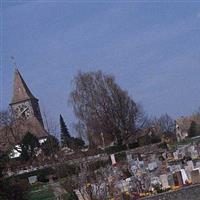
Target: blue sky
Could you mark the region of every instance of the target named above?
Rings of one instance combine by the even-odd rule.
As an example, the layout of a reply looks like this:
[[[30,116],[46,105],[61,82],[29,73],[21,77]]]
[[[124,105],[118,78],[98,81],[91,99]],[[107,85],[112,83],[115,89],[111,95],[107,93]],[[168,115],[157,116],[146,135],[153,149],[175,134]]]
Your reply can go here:
[[[174,3],[169,1],[164,3],[145,1],[141,2],[99,1],[94,2],[90,1],[3,1],[1,13],[2,19],[2,44],[1,53],[2,59],[1,72],[1,107],[6,108],[11,100],[14,65],[9,57],[14,56],[22,75],[35,96],[40,100],[41,110],[45,109],[51,118],[57,122],[61,112],[69,126],[75,119],[67,102],[72,86],[72,80],[79,70],[85,71],[98,70],[113,74],[116,78],[117,83],[131,95],[135,101],[141,103],[148,114],[157,116],[166,112],[174,118],[191,114],[200,106],[200,2],[182,1]]]

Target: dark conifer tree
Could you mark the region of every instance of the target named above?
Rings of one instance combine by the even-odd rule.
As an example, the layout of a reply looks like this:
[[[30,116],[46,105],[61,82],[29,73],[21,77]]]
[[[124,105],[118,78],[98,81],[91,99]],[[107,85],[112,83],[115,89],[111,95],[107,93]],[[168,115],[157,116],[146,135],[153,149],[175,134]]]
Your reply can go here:
[[[49,135],[46,140],[41,146],[41,148],[46,156],[52,156],[57,152],[59,151],[59,143],[58,139],[54,136],[53,135]]]
[[[30,159],[31,158],[33,158],[36,154],[40,145],[38,138],[36,136],[29,132],[27,132],[23,138],[20,145],[21,149],[21,155],[20,155],[22,159],[26,161]]]
[[[188,131],[188,135],[189,137],[193,137],[197,136],[197,125],[195,121],[192,121],[190,127]]]
[[[61,141],[61,146],[63,147],[67,146],[68,148],[70,144],[71,137],[69,133],[68,129],[63,119],[62,115],[60,115],[60,125],[61,133],[60,137]]]

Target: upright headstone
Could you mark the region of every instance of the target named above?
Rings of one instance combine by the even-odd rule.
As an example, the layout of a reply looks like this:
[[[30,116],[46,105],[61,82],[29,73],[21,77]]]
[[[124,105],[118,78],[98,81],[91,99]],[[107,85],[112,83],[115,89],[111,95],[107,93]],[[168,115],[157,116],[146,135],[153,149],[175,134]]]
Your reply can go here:
[[[168,176],[168,182],[170,186],[174,186],[175,185],[174,182],[173,176],[174,175],[170,174]]]
[[[35,184],[33,183],[37,182],[37,176],[32,176],[28,177],[28,180],[30,184]]]
[[[192,171],[194,169],[194,165],[192,160],[188,161],[187,160],[187,164],[188,168],[186,168],[190,171]]]
[[[195,148],[193,145],[188,147],[188,152],[192,152],[196,149]]]
[[[175,160],[178,160],[178,152],[176,150],[174,153],[173,151],[173,156]]]
[[[200,183],[200,171],[198,168],[191,171],[191,180],[193,184]]]
[[[113,154],[110,155],[111,159],[112,165],[115,165],[116,164],[115,155]]]
[[[173,178],[175,187],[176,186],[183,186],[183,181],[181,173],[181,171],[177,171],[173,173]]]
[[[198,151],[197,150],[193,150],[195,151],[191,152],[191,155],[192,159],[197,159],[198,157]]]
[[[148,168],[150,172],[151,171],[155,170],[158,166],[157,167],[157,162],[152,162],[148,164]]]
[[[160,178],[163,189],[169,188],[168,178],[166,174],[162,174],[161,176],[160,174]]]
[[[125,155],[127,156],[127,161],[130,162],[132,161],[132,155],[130,154]]]
[[[139,166],[140,170],[145,171],[146,170],[145,166],[144,161],[139,161]]]
[[[197,161],[196,164],[196,168],[199,168],[200,166],[200,161]]]
[[[191,170],[192,172],[191,168],[187,165],[184,167],[188,178],[191,179]]]
[[[181,166],[179,165],[171,165],[171,171],[177,171],[181,170]]]
[[[188,177],[186,173],[185,169],[181,169],[180,172],[181,170],[182,181],[183,179],[183,184],[186,184],[188,180]]]

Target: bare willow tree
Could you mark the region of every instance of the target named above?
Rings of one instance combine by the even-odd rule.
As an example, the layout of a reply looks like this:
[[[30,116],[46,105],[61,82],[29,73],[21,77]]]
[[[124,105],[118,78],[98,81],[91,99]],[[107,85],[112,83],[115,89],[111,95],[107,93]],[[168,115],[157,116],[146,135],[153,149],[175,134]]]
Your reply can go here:
[[[175,122],[168,114],[165,114],[161,115],[159,119],[158,118],[157,122],[160,127],[161,132],[164,133],[174,133],[175,129]]]
[[[99,138],[102,133],[105,137],[111,135],[118,145],[123,143],[123,139],[126,135],[134,133],[136,129],[136,122],[139,112],[137,105],[131,98],[126,91],[122,90],[119,85],[115,82],[115,78],[113,76],[104,74],[100,71],[96,72],[86,72],[88,73],[79,72],[77,76],[74,79],[75,86],[73,91],[71,92],[70,101],[73,107],[75,114],[83,125],[84,125],[87,131],[89,139],[89,142],[92,142],[92,136]]]
[[[7,149],[5,148],[14,147],[21,139],[21,131],[20,126],[23,122],[23,119],[19,119],[18,121],[20,122],[17,124],[16,125],[15,120],[14,118],[11,110],[10,109],[6,109],[8,110],[0,111],[0,136],[1,138],[0,143],[1,147]],[[18,150],[17,148],[16,150]]]

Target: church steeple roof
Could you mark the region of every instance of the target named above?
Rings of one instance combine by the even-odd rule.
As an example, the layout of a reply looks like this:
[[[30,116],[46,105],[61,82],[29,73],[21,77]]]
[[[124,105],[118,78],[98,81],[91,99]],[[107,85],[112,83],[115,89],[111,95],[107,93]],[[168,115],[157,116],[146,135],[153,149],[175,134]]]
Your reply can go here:
[[[30,99],[36,99],[33,95],[23,79],[18,69],[15,69],[14,77],[13,94],[12,100],[11,103],[12,104],[22,101]]]

